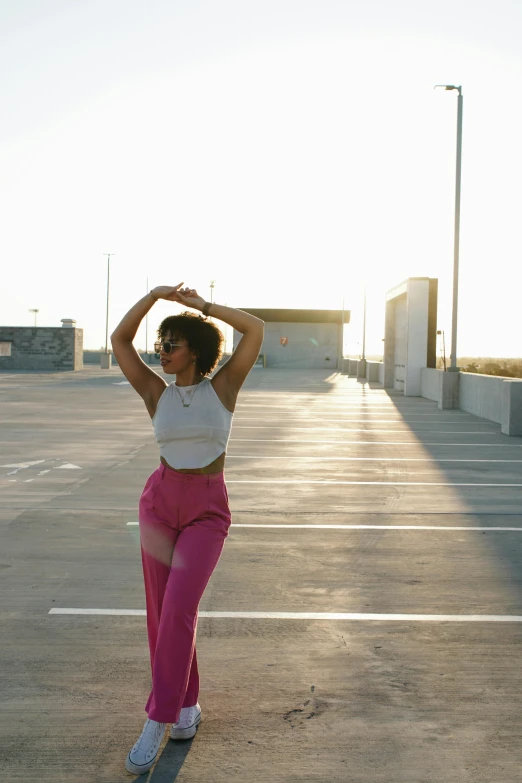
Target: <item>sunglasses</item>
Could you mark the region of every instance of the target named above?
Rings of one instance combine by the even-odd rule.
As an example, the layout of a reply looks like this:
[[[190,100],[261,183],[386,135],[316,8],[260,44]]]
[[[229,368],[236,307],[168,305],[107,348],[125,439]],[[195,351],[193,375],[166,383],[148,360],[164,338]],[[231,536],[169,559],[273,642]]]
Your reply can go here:
[[[185,344],[182,344],[169,341],[162,342],[154,342],[154,349],[156,354],[162,352],[167,354],[171,352],[172,348],[177,347],[184,347]]]

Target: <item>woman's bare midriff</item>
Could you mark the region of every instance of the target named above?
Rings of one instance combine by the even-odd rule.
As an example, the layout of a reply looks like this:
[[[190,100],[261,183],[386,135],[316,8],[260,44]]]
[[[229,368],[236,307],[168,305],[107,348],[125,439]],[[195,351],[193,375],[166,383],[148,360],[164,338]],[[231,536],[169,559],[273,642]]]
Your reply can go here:
[[[223,452],[219,457],[210,464],[204,467],[195,469],[176,469],[169,465],[163,457],[160,457],[160,460],[163,465],[169,469],[179,473],[200,474],[218,473],[223,471],[225,462],[226,452]]]

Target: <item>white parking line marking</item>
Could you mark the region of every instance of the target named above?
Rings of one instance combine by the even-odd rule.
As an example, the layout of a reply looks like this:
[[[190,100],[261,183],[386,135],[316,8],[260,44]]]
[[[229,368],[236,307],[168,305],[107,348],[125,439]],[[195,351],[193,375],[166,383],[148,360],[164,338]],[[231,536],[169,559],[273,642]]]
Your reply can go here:
[[[397,614],[314,612],[260,612],[240,611],[236,612],[220,611],[199,611],[199,618],[259,619],[316,620],[357,620],[411,622],[415,621],[432,622],[522,622],[522,616],[512,615],[447,615]],[[140,616],[146,616],[146,610],[122,609],[110,609],[54,608],[48,611],[50,615]]]
[[[316,431],[324,432],[325,430],[333,432],[362,432],[366,434],[377,433],[398,433],[425,434],[478,435],[492,436],[497,434],[497,431],[461,431],[421,430],[414,430],[410,428],[404,428],[399,430],[366,428],[364,429],[341,427],[288,427],[283,423],[285,431],[307,431],[311,432]],[[238,425],[234,424],[233,429],[277,429],[278,425],[269,426],[259,425]]]
[[[244,524],[232,523],[231,528],[258,528],[307,529],[330,529],[343,530],[362,529],[387,530],[432,530],[437,531],[442,530],[465,531],[492,531],[515,532],[522,532],[522,527],[499,527],[445,526],[428,526],[406,525],[352,525],[346,524],[342,525],[324,524],[297,524],[293,525],[275,524]],[[127,522],[125,526],[138,526],[140,522]]]
[[[497,483],[465,482],[429,482],[373,481],[353,481],[331,480],[301,480],[295,479],[285,480],[277,479],[255,480],[242,480],[227,479],[226,484],[238,483],[257,484],[316,484],[349,485],[360,486],[364,485],[387,486],[435,486],[454,487],[461,486],[484,487],[522,487],[522,483],[507,483],[509,482]]]
[[[294,419],[298,422],[304,420],[308,421],[332,423],[352,422],[369,424],[380,423],[394,423],[413,424],[422,423],[433,424],[436,422],[427,422],[421,419],[406,419],[400,416],[390,417],[385,419],[379,418],[364,419],[356,418],[335,418],[313,417],[308,414],[315,412],[310,411],[301,416],[294,415],[290,416],[290,412],[286,412],[280,418],[256,416],[258,417],[234,416],[234,421],[246,421],[251,420],[267,422],[272,421],[286,423],[290,418]],[[460,420],[456,422],[449,419],[443,419],[436,423],[449,424],[454,424],[476,426],[477,422],[471,421],[467,422]],[[496,427],[492,421],[491,427]]]
[[[482,447],[488,447],[499,448],[503,450],[507,448],[522,448],[521,444],[477,443],[462,443],[426,442],[418,440],[398,441],[389,442],[380,440],[368,441],[352,440],[354,441],[342,440],[317,440],[278,438],[263,439],[255,438],[230,438],[231,441],[257,443],[295,443],[342,444],[346,446],[363,445],[398,445],[424,447],[427,446],[438,446],[446,448],[453,447],[469,447],[473,448]]]
[[[373,406],[375,405],[365,406],[373,409],[365,411],[359,406],[339,403],[337,407],[333,406],[318,406],[311,404],[306,408],[310,413],[323,412],[339,413],[345,410],[349,413],[365,416],[373,416],[374,412],[384,416],[389,411],[400,416],[400,409],[393,405]],[[460,411],[455,411],[447,421],[461,420],[458,418],[461,417],[473,420],[473,415]],[[248,408],[253,408],[263,410],[267,410],[267,404],[258,405],[241,403],[236,403],[236,410],[241,407]],[[418,416],[423,418],[436,417],[440,417],[444,415],[440,413],[418,413],[416,412],[410,415]],[[278,409],[284,411],[288,411],[288,405],[276,405],[270,404],[270,410]],[[410,406],[404,409],[410,411]]]
[[[516,459],[512,460],[506,459],[481,459],[431,458],[375,457],[313,456],[297,456],[293,455],[289,456],[255,455],[237,455],[227,454],[226,459],[248,459],[287,460],[330,461],[360,461],[383,462],[427,462],[438,463],[447,462],[451,463],[455,462],[472,463],[522,463],[522,459]]]
[[[18,463],[13,463],[0,465],[0,467],[26,468],[35,465],[40,464],[46,460],[37,460],[35,461],[30,461]]]
[[[15,469],[5,474],[5,476],[16,475],[20,470],[24,470],[35,465],[45,462],[45,460],[37,460],[35,461],[30,461],[18,463],[12,463],[1,465],[0,466],[1,467],[15,468]],[[8,481],[13,481],[12,479]]]

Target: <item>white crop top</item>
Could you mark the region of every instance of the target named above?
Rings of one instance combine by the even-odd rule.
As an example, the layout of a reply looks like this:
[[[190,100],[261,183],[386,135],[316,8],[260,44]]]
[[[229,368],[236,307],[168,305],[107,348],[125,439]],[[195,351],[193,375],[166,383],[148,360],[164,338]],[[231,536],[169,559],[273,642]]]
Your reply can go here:
[[[159,447],[160,454],[170,466],[176,469],[192,469],[205,467],[210,464],[226,450],[232,425],[233,413],[225,408],[213,387],[209,377],[205,377],[200,383],[190,386],[177,387],[174,380],[164,390],[160,398],[152,421],[155,437]],[[177,388],[188,403],[190,407],[184,407]]]

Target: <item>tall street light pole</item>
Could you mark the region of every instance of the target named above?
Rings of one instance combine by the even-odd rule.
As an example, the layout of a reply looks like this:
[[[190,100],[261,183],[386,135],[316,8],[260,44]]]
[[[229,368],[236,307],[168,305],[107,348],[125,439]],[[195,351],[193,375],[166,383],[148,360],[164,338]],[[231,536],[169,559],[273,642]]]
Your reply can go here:
[[[365,356],[366,350],[366,283],[364,286],[364,295],[363,318],[363,331],[362,354],[362,361],[366,361],[366,354]]]
[[[342,361],[344,357],[344,322],[345,318],[344,314],[345,310],[345,298],[343,294],[342,303],[342,308],[341,331],[341,341],[340,352],[341,366],[340,368],[342,372]]]
[[[364,285],[363,319],[362,351],[361,359],[358,361],[357,372],[357,379],[365,379],[366,377],[367,366],[366,357],[366,281]]]
[[[441,87],[447,90],[458,90],[457,135],[456,174],[455,207],[454,230],[454,252],[453,285],[452,324],[451,347],[451,361],[449,371],[458,371],[457,362],[457,325],[458,303],[458,282],[459,260],[460,220],[461,173],[462,143],[462,130],[463,102],[462,87],[451,85],[436,85],[435,88]]]
[[[145,351],[147,362],[149,362],[148,351],[148,312],[146,315],[146,351]],[[146,279],[146,293],[148,294],[149,293],[148,280],[148,276]]]
[[[213,301],[213,292],[216,280],[211,280],[210,285],[210,290],[211,300],[210,298],[211,304]],[[211,317],[210,315],[210,319],[211,321]]]
[[[107,295],[106,318],[106,340],[105,353],[108,354],[108,328],[109,306],[109,294],[110,272],[110,259],[111,255],[116,255],[113,253],[107,253],[108,264],[107,271]]]

